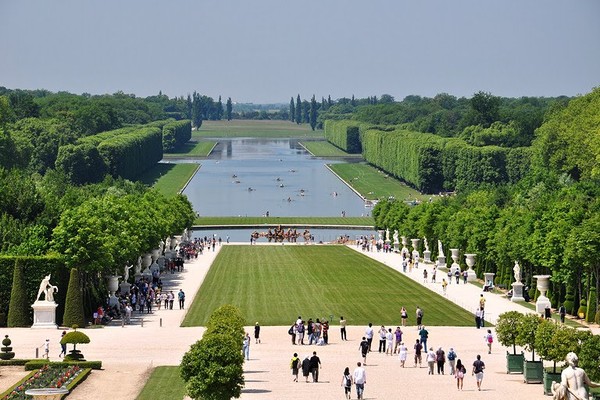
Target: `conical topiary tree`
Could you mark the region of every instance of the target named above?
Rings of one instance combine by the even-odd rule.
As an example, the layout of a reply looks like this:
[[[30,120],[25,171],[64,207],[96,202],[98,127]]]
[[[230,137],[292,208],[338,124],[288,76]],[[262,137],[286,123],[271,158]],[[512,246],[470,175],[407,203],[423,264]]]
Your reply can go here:
[[[23,266],[21,265],[19,257],[15,261],[12,286],[9,307],[7,322],[8,327],[23,327],[30,326],[31,324],[29,313],[29,306],[27,300],[27,294],[25,286]]]
[[[70,276],[65,303],[65,309],[63,319],[63,325],[68,326],[76,325],[79,326],[85,326],[85,320],[82,291],[80,285],[78,270],[75,268],[71,268]]]

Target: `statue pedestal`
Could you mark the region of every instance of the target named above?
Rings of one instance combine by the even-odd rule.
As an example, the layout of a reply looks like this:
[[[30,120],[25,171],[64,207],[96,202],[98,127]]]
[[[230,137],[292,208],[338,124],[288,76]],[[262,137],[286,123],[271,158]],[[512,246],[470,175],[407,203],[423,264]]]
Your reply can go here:
[[[477,280],[477,276],[475,271],[474,270],[469,268],[467,271],[467,281],[469,282]]]
[[[121,295],[122,294],[125,294],[130,292],[131,288],[132,285],[130,283],[126,282],[122,282],[119,286]]]
[[[32,306],[34,313],[34,322],[31,328],[48,328],[57,329],[56,318],[56,311],[57,305],[55,302],[43,301],[37,300]]]
[[[425,250],[423,254],[424,259],[424,263],[431,263],[431,251],[427,250]]]
[[[437,257],[437,267],[440,268],[446,268],[447,264],[446,265],[446,260],[445,256],[441,255]]]
[[[398,242],[394,242],[393,244],[394,248],[394,252],[399,252],[399,247],[400,243]]]
[[[523,296],[523,287],[524,285],[520,282],[514,282],[513,284],[512,282],[513,294],[510,301],[514,302],[521,301],[525,301],[524,297]]]

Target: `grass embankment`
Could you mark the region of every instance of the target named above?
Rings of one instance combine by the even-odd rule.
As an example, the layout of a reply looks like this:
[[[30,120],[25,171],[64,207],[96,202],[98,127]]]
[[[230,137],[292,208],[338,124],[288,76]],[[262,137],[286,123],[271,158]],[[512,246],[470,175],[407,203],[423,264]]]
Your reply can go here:
[[[421,194],[416,190],[411,188],[402,182],[371,166],[363,163],[343,163],[339,164],[327,164],[331,169],[353,188],[368,200],[387,199],[390,195],[399,200],[415,200],[424,201],[430,197]]]
[[[353,325],[365,325],[370,322],[386,325],[398,325],[400,318],[399,313],[402,306],[410,310],[409,325],[415,325],[414,311],[419,304],[424,310],[424,323],[428,325],[473,326],[472,315],[440,295],[432,292],[400,273],[344,246],[306,246],[285,245],[281,246],[225,246],[214,261],[183,322],[183,326],[204,326],[213,310],[225,303],[240,307],[248,325],[258,321],[263,325],[289,325],[298,316],[329,319],[331,314],[336,322],[342,314]]]
[[[166,196],[173,196],[179,192],[193,175],[199,165],[194,163],[170,164],[159,163],[142,175],[138,180],[153,187]]]
[[[280,225],[298,224],[305,225],[339,225],[362,226],[374,226],[374,220],[370,217],[282,217],[230,217],[217,216],[213,217],[200,217],[195,219],[195,225],[208,226],[243,225]]]
[[[351,157],[362,158],[362,154],[350,154],[337,147],[330,143],[326,141],[307,141],[299,143],[302,146],[314,156],[319,157]]]
[[[166,153],[162,156],[165,158],[194,157],[207,157],[215,146],[217,142],[213,141],[190,141],[182,146],[178,149],[172,153]]]
[[[185,383],[180,375],[178,366],[161,366],[155,368],[145,384],[141,392],[136,399],[139,400],[152,400],[156,399],[167,400],[180,400],[184,398],[185,394]]]
[[[233,120],[231,121],[204,121],[200,129],[192,132],[192,138],[221,137],[241,137],[264,138],[323,138],[323,131],[311,131],[309,124],[296,124],[289,121],[249,120]]]

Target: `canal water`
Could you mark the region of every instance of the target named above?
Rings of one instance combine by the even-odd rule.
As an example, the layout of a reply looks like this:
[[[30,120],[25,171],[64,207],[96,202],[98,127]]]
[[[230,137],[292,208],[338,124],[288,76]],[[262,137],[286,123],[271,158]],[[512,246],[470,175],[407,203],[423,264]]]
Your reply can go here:
[[[313,157],[294,139],[263,139],[245,138],[225,139],[219,138],[219,143],[208,158],[202,161],[200,170],[192,179],[184,192],[192,203],[196,212],[203,216],[262,216],[267,214],[271,217],[300,216],[341,216],[343,212],[346,217],[370,215],[371,210],[358,195],[328,169],[324,165],[347,161]],[[365,232],[350,231],[319,232],[324,242],[347,232],[352,238]],[[245,241],[249,236],[249,232],[232,231],[228,236]],[[218,233],[224,240],[227,234]],[[205,236],[200,231],[198,236]],[[310,231],[315,235],[317,231]]]

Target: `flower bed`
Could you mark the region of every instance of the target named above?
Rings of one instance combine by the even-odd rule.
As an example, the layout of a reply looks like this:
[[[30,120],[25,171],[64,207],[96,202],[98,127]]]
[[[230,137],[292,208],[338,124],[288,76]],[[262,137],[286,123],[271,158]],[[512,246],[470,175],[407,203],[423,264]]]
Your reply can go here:
[[[29,374],[22,380],[2,395],[1,400],[11,400],[30,399],[31,397],[24,394],[26,390],[38,388],[58,388],[63,387],[71,389],[86,375],[89,373],[90,369],[83,369],[76,365],[54,366],[44,365],[42,368]]]

